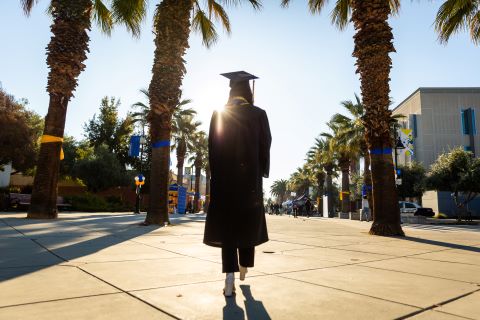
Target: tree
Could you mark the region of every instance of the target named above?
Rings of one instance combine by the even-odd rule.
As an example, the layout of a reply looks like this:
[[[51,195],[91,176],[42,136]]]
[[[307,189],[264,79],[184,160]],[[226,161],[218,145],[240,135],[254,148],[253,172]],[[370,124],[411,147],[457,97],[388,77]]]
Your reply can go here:
[[[287,193],[288,187],[287,189],[288,181],[284,179],[282,179],[274,181],[270,189],[270,193],[278,199],[275,201],[281,205],[284,201]]]
[[[312,172],[308,166],[304,165],[296,170],[297,171],[292,174],[288,182],[288,186],[289,190],[295,191],[298,195],[308,194],[308,190],[312,183]]]
[[[212,17],[221,23],[228,33],[230,30],[230,22],[225,10],[216,0],[206,0],[207,12],[204,11],[197,0],[162,0],[157,6],[154,23],[155,45],[154,60],[152,70],[152,77],[149,87],[150,110],[149,117],[151,141],[154,146],[152,153],[150,203],[144,225],[157,224],[162,225],[169,222],[168,213],[168,179],[170,156],[171,121],[174,110],[181,96],[181,87],[183,78],[186,71],[184,57],[188,44],[188,39],[192,29],[201,33],[204,44],[209,48],[218,38]],[[260,6],[260,0],[247,0],[257,10]],[[221,1],[226,4],[240,4],[242,0]]]
[[[331,151],[335,154],[338,165],[342,173],[341,208],[342,213],[350,213],[350,168],[352,160],[358,158],[360,151],[360,145],[349,142],[341,132],[346,129],[344,126],[349,123],[337,122],[334,116],[327,125],[333,131],[333,135],[328,133],[321,134],[328,139]]]
[[[359,96],[355,93],[355,102],[348,100],[341,102],[342,107],[347,110],[349,115],[346,116],[342,114],[338,113],[333,116],[331,121],[337,124],[342,129],[337,135],[338,139],[358,150],[358,156],[363,157],[364,161],[363,181],[366,186],[368,203],[372,213],[373,213],[373,203],[372,188],[370,164],[370,158],[367,145],[365,138],[365,127],[362,119],[365,114],[365,109]]]
[[[448,191],[452,192],[452,197],[457,208],[458,220],[461,220],[463,214],[466,209],[467,204],[477,196],[480,192],[480,159],[473,157],[472,153],[464,150],[459,147],[439,156],[434,164],[433,163],[428,174],[427,183],[429,188],[440,191]],[[464,194],[463,200],[459,198],[460,192]]]
[[[446,44],[452,35],[463,30],[468,30],[470,33],[470,37],[473,43],[478,45],[480,41],[480,8],[478,0],[446,0],[440,7],[437,13],[435,21],[435,29],[439,36],[440,42]]]
[[[196,136],[198,128],[202,123],[194,120],[192,115],[187,115],[183,116],[173,117],[172,136],[174,144],[173,143],[172,149],[176,150],[177,164],[177,185],[183,185],[183,178],[184,162],[186,157],[189,152],[195,149],[194,143],[197,143]]]
[[[201,170],[203,167],[205,162],[208,161],[208,143],[207,134],[202,131],[198,131],[193,135],[192,152],[192,156],[188,161],[193,162],[195,169],[195,183],[194,206],[194,211],[199,213],[200,188]]]
[[[355,30],[353,55],[356,59],[357,72],[360,77],[362,97],[366,115],[362,119],[365,126],[365,133],[367,146],[370,153],[372,176],[374,210],[373,223],[370,230],[370,234],[387,236],[404,235],[400,222],[400,214],[394,176],[392,154],[392,143],[390,135],[390,126],[391,112],[389,108],[390,100],[389,96],[390,90],[389,86],[390,72],[392,62],[389,54],[395,51],[393,44],[393,35],[388,22],[389,15],[398,11],[400,4],[400,0],[338,0],[331,15],[333,23],[342,30],[352,21]],[[319,13],[328,0],[309,0],[309,8],[312,13]],[[291,0],[282,0],[282,5],[286,7]]]
[[[412,162],[405,166],[398,166],[402,173],[401,174],[402,183],[397,186],[399,196],[402,198],[411,197],[421,198],[426,189],[426,170],[420,163],[416,162]]]
[[[145,15],[146,1],[142,0],[129,1],[121,0],[111,0],[111,9],[108,9],[101,0],[79,0],[73,1],[51,0],[49,10],[53,20],[51,27],[52,36],[47,48],[47,63],[50,69],[47,88],[50,98],[48,112],[45,118],[44,134],[40,148],[31,201],[27,218],[33,218],[52,219],[57,217],[57,183],[59,174],[61,145],[64,132],[66,113],[69,102],[77,85],[78,77],[85,67],[86,54],[89,50],[89,38],[88,33],[93,19],[104,33],[110,34],[112,28],[115,23],[123,23],[134,36],[138,36],[140,31],[140,24]],[[25,13],[29,14],[36,0],[20,0]]]
[[[335,156],[330,146],[329,139],[324,137],[320,137],[315,139],[315,145],[311,148],[307,154],[307,157],[311,158],[315,164],[314,169],[316,173],[321,175],[320,170],[325,171],[326,187],[327,193],[328,199],[327,197],[328,205],[327,203],[329,217],[333,217],[334,203],[333,179],[334,171],[336,167]],[[318,176],[317,178],[317,186],[319,194],[323,194],[323,182],[318,180]],[[318,208],[322,207],[322,214],[323,212],[323,199],[321,198],[318,204]],[[322,186],[319,184],[322,183]]]
[[[13,168],[17,172],[24,172],[31,169],[35,166],[36,156],[38,149],[38,141],[41,135],[43,128],[43,120],[38,114],[26,108],[28,101],[17,101],[13,96],[9,95],[0,87],[0,158],[0,171],[4,165],[11,163]]]
[[[125,168],[119,161],[115,155],[111,153],[107,145],[100,145],[94,149],[94,153],[89,156],[89,157],[77,160],[75,166],[75,176],[82,180],[90,191],[97,192],[112,187],[123,186],[127,186],[133,181],[133,177],[129,177],[126,172]]]
[[[110,98],[106,96],[101,100],[100,113],[98,117],[94,114],[93,118],[84,124],[84,134],[90,145],[96,148],[102,145],[105,145],[109,151],[115,154],[120,163],[124,166],[127,164],[131,163],[128,153],[130,136],[133,132],[134,123],[133,118],[129,115],[124,119],[119,119],[118,112],[118,108],[120,105],[120,100],[116,100],[114,96]]]

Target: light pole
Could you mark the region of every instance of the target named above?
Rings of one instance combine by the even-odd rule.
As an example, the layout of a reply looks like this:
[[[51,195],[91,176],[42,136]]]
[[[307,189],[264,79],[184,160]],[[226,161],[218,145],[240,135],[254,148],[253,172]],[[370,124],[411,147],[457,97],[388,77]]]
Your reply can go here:
[[[144,186],[145,180],[145,178],[142,173],[143,159],[143,145],[145,144],[144,129],[144,125],[142,125],[142,135],[140,138],[140,173],[135,177],[136,189],[136,194],[135,209],[134,213],[136,214],[140,214],[140,208],[141,192],[141,188],[143,184]]]

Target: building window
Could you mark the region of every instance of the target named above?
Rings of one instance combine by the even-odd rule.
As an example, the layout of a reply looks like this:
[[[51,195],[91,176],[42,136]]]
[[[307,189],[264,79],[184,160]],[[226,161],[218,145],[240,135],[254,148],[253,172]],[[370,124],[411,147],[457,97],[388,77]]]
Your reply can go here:
[[[472,147],[470,146],[464,146],[464,150],[467,151],[473,152],[472,151]]]
[[[467,108],[469,109],[465,109],[461,110],[461,125],[462,133],[465,135],[475,135],[476,133],[476,127],[475,110],[472,108]]]

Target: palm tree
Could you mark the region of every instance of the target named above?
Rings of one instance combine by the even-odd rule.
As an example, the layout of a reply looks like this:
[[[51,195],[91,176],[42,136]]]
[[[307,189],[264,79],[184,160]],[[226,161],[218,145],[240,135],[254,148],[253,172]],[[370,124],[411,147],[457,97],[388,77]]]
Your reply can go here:
[[[342,141],[338,135],[341,131],[340,127],[337,126],[334,122],[330,121],[327,125],[332,129],[333,135],[329,133],[322,133],[321,135],[327,139],[329,143],[329,147],[331,151],[334,155],[336,159],[339,168],[342,174],[342,184],[341,189],[342,196],[341,209],[342,213],[347,214],[350,212],[350,197],[349,193],[350,179],[349,179],[351,159],[354,159],[358,153],[354,146],[350,145],[344,141]]]
[[[274,196],[277,197],[277,202],[281,205],[284,201],[288,189],[287,187],[288,181],[283,179],[278,180],[274,181],[270,189],[270,193]]]
[[[453,34],[465,30],[469,30],[471,39],[473,43],[478,45],[480,42],[480,4],[478,0],[446,0],[439,8],[435,21],[435,29],[439,35],[440,42],[446,44]]]
[[[172,150],[176,150],[177,164],[177,184],[183,187],[183,177],[184,163],[187,153],[194,149],[195,136],[197,132],[198,128],[202,123],[194,120],[192,115],[181,116],[175,117],[174,114],[173,121],[172,132],[172,136],[174,143],[172,146]]]
[[[47,89],[50,98],[48,112],[45,118],[45,124],[34,181],[30,209],[27,218],[52,219],[57,217],[57,184],[59,173],[61,147],[64,131],[67,107],[77,85],[78,77],[85,67],[86,54],[89,50],[89,38],[88,33],[93,19],[104,33],[110,34],[114,23],[123,23],[134,36],[138,36],[140,32],[140,25],[145,15],[146,1],[141,0],[132,1],[127,7],[124,0],[111,0],[111,9],[108,9],[101,0],[79,0],[73,1],[51,0],[49,10],[53,18],[53,22],[51,26],[52,37],[47,47],[47,63],[50,69],[48,80]],[[28,16],[37,0],[21,0],[24,11]]]
[[[325,167],[325,158],[323,154],[324,151],[323,146],[320,146],[321,143],[316,143],[316,145],[310,148],[310,149],[307,153],[307,164],[311,169],[315,178],[317,186],[317,211],[320,216],[323,216],[323,202],[324,188],[326,176]]]
[[[364,123],[367,146],[370,151],[374,206],[373,223],[370,230],[370,234],[387,236],[404,235],[400,222],[400,215],[393,168],[392,149],[392,142],[390,136],[390,126],[391,112],[388,107],[390,103],[389,95],[390,91],[389,84],[390,71],[392,62],[389,54],[395,51],[393,44],[393,34],[387,20],[391,14],[398,12],[401,0],[338,0],[331,15],[333,23],[342,30],[352,20],[355,31],[353,55],[356,59],[357,72],[360,76],[362,96],[365,109]],[[319,13],[328,0],[308,0],[311,13]],[[282,0],[282,5],[286,7],[291,0]]]
[[[201,33],[204,45],[208,48],[217,41],[218,37],[212,18],[220,22],[226,30],[230,33],[230,22],[225,10],[216,0],[206,0],[207,12],[203,10],[198,0],[162,0],[157,6],[154,20],[155,46],[154,60],[152,70],[152,77],[149,88],[150,98],[150,109],[149,118],[151,139],[153,144],[150,192],[150,204],[144,225],[168,223],[168,176],[170,159],[169,145],[171,136],[171,120],[174,108],[178,104],[181,94],[181,87],[183,78],[186,71],[184,56],[188,46],[188,39],[192,28]],[[260,0],[245,0],[256,9],[260,9]],[[224,1],[223,4],[238,4],[245,1],[239,0]]]
[[[336,168],[336,162],[335,155],[330,146],[330,142],[329,138],[321,137],[315,139],[315,145],[311,148],[307,154],[318,167],[324,169],[321,171],[325,171],[325,175],[327,194],[327,201],[328,213],[329,217],[333,217],[334,212],[333,205],[334,204],[333,199],[334,196],[333,191],[333,178],[334,172]],[[319,194],[323,194],[323,181],[318,181],[318,175],[321,175],[317,169],[317,184],[319,189]],[[322,207],[322,213],[323,211],[323,201],[321,198],[318,205]],[[322,187],[320,187],[320,183],[322,183]]]
[[[182,119],[186,117],[193,117],[196,113],[195,109],[185,107],[192,102],[190,99],[182,99],[179,103],[175,108],[173,113],[172,120],[172,133],[179,131],[178,126],[179,126],[178,122]],[[140,123],[141,127],[142,136],[145,136],[145,127],[149,128],[148,117],[150,110],[148,105],[141,101],[140,101],[133,104],[132,107],[139,110],[132,113],[131,114],[134,123]],[[149,137],[145,137],[147,144],[147,158],[146,160],[147,164],[146,168],[150,168],[151,161],[151,145]],[[147,90],[143,88],[139,90],[149,101],[149,94]],[[181,173],[180,180],[177,174],[177,181],[183,181],[183,164],[180,171]],[[177,144],[173,144],[172,149],[176,148]],[[142,168],[141,164],[142,160],[140,160],[140,168]],[[178,148],[177,151],[178,154]]]
[[[197,131],[193,137],[192,150],[192,155],[189,161],[192,162],[195,168],[195,183],[194,206],[194,211],[199,213],[200,186],[201,170],[204,166],[205,161],[207,161],[208,157],[208,143],[207,134],[203,131]]]

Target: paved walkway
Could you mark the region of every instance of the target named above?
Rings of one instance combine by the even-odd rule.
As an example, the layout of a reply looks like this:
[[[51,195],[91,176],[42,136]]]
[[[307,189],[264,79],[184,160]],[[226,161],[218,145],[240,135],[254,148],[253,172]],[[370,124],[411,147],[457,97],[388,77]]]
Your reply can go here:
[[[315,218],[294,219],[288,216],[266,216],[271,241],[257,248],[256,267],[248,272],[246,281],[236,280],[237,297],[225,299],[222,294],[224,276],[221,272],[220,250],[202,245],[204,215],[172,216],[173,227],[138,227],[144,216],[119,213],[63,213],[54,221],[24,219],[25,214],[0,213],[0,319],[116,319],[247,319],[251,320],[274,319],[432,319],[439,320],[480,319],[480,228],[476,226],[467,227],[416,225],[404,226],[407,237],[402,239],[368,236],[369,223],[346,220]]]

